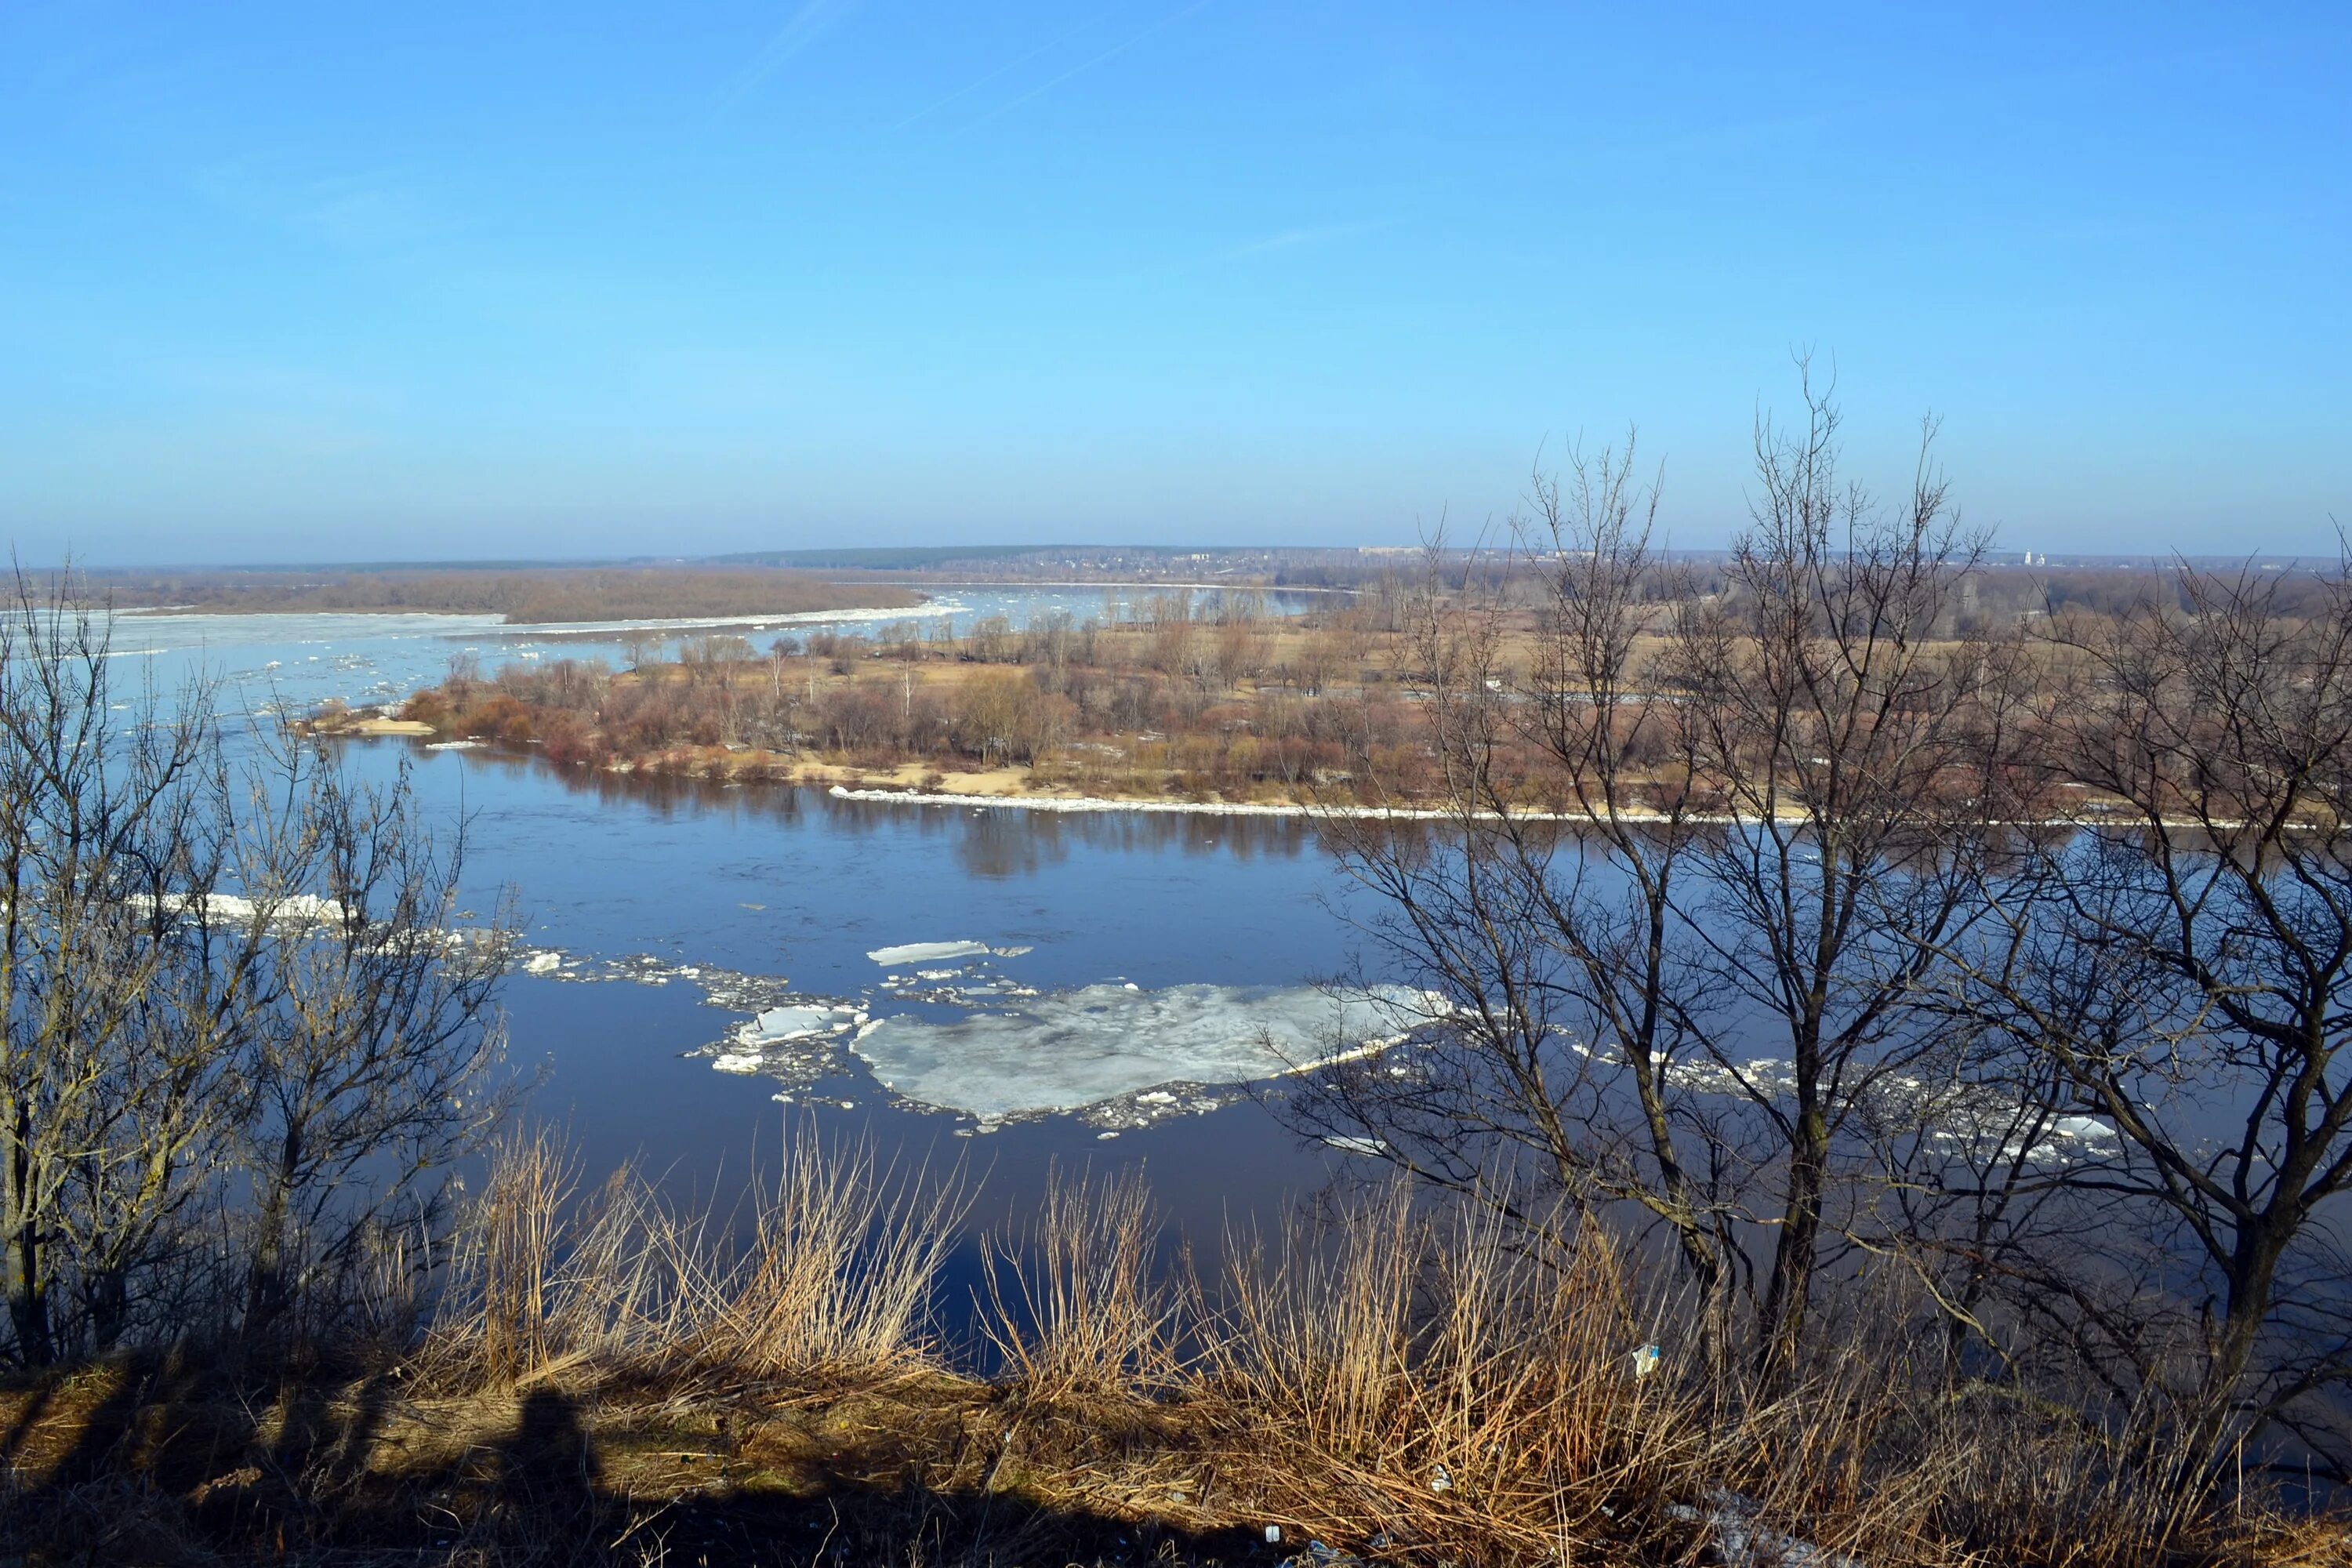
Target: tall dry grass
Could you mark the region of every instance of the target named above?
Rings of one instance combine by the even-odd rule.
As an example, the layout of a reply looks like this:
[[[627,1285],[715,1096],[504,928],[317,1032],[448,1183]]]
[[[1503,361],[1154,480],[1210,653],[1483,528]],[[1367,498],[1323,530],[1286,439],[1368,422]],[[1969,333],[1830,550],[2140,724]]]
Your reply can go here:
[[[938,1408],[907,1404],[906,1470],[944,1489],[1020,1493],[1034,1506],[1199,1530],[1245,1526],[1397,1561],[1681,1563],[1802,1547],[1870,1564],[2278,1564],[2339,1560],[2341,1524],[2298,1523],[2253,1492],[2229,1498],[2134,1461],[2143,1446],[2067,1415],[2063,1391],[1953,1386],[1931,1321],[1903,1300],[1857,1301],[1795,1386],[1769,1399],[1724,1383],[1687,1333],[1677,1298],[1643,1292],[1643,1273],[1604,1230],[1589,1229],[1563,1263],[1528,1253],[1493,1221],[1427,1205],[1402,1188],[1317,1228],[1231,1243],[1213,1278],[1170,1262],[1160,1223],[1139,1178],[1055,1177],[1031,1226],[983,1241],[977,1326],[999,1365],[986,1379],[958,1366],[930,1312],[938,1278],[966,1210],[961,1185],[879,1165],[868,1146],[795,1136],[747,1224],[726,1231],[672,1213],[632,1173],[583,1194],[574,1162],[545,1139],[510,1139],[474,1212],[461,1275],[432,1345],[444,1380],[650,1388],[719,1400],[876,1385],[914,1374],[964,1390],[952,1440],[912,1429]],[[1654,1340],[1663,1352],[1653,1367],[1633,1353]]]
[[[456,1242],[457,1265],[421,1363],[445,1379],[512,1386],[575,1371],[685,1377],[708,1373],[764,1378],[866,1374],[924,1366],[936,1358],[931,1293],[941,1262],[957,1243],[967,1201],[961,1183],[882,1164],[866,1142],[827,1142],[807,1127],[789,1136],[773,1179],[758,1184],[743,1223],[677,1213],[648,1181],[625,1167],[583,1202],[576,1160],[546,1132],[512,1134],[495,1150],[488,1177]]]
[[[1174,1385],[1179,1375],[1177,1295],[1159,1266],[1160,1225],[1139,1172],[1108,1177],[1096,1184],[1055,1170],[1050,1176],[1034,1224],[1024,1235],[983,1237],[985,1309],[980,1331],[1028,1398],[1046,1402],[1107,1394],[1158,1394]]]

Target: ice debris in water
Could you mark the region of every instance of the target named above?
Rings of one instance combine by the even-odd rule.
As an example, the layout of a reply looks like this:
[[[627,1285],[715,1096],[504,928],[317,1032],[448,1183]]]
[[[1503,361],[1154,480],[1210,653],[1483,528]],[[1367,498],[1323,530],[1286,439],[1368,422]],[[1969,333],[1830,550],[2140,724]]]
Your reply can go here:
[[[1309,1065],[1393,1043],[1443,1013],[1443,1001],[1401,985],[1331,994],[1314,987],[1265,988],[1191,984],[1150,991],[1106,983],[1037,998],[1010,1011],[976,1013],[949,1024],[909,1015],[882,1018],[857,1032],[850,1048],[871,1068],[877,1079],[901,1099],[989,1121],[1077,1110],[1171,1083],[1231,1084],[1262,1080]]]

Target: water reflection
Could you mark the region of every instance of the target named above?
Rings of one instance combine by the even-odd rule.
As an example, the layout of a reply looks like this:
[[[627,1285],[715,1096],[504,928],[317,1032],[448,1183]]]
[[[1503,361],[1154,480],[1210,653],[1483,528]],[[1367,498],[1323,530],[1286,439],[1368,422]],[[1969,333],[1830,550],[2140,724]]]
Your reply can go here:
[[[961,835],[958,851],[974,875],[1008,876],[1066,858],[1073,845],[1105,853],[1157,853],[1172,850],[1190,855],[1223,855],[1236,859],[1296,858],[1315,847],[1314,828],[1300,818],[1225,817],[1202,814],[1101,812],[1065,813],[1010,806],[959,807],[845,799],[812,791],[829,825],[850,834],[867,834],[887,826]]]
[[[1218,856],[1238,860],[1294,860],[1318,849],[1318,829],[1306,818],[1128,812],[1061,813],[1013,806],[958,807],[840,798],[819,787],[751,781],[735,782],[674,774],[552,766],[532,754],[484,747],[465,752],[467,767],[511,780],[532,774],[557,783],[569,795],[592,797],[602,805],[639,806],[662,818],[695,817],[821,827],[854,839],[888,833],[949,840],[964,870],[993,879],[1028,875],[1068,859],[1074,849],[1109,854]]]

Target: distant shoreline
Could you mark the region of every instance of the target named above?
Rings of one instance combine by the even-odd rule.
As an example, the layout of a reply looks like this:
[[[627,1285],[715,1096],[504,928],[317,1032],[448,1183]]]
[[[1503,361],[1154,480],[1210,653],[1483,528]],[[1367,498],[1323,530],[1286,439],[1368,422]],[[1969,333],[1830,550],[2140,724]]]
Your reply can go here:
[[[776,568],[633,567],[324,573],[285,570],[97,574],[73,582],[74,594],[122,616],[314,614],[494,616],[509,626],[619,625],[660,620],[754,624],[766,619],[825,613],[903,611],[919,608],[928,597],[898,584],[840,581],[814,574]]]

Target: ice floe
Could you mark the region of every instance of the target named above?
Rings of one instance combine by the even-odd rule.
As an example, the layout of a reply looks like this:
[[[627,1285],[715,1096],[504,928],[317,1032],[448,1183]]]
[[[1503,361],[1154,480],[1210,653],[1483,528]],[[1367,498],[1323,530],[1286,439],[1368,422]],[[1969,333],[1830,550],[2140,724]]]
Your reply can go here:
[[[347,918],[346,907],[338,900],[312,894],[291,893],[258,900],[243,895],[216,891],[205,893],[131,894],[124,901],[138,910],[158,910],[168,915],[184,915],[218,924],[249,923],[258,918],[270,925],[324,926],[343,924]]]
[[[871,950],[866,954],[870,961],[885,967],[933,963],[952,959],[992,956],[1016,957],[1033,951],[1027,946],[994,947],[971,939],[937,942],[905,943]],[[925,978],[940,977],[926,973]]]
[[[1196,984],[1149,990],[1123,979],[1045,994],[986,972],[986,958],[1028,952],[975,942],[913,944],[877,951],[877,962],[914,963],[949,948],[974,962],[968,968],[897,972],[858,996],[825,996],[793,991],[784,976],[751,974],[641,954],[599,961],[534,949],[525,956],[526,972],[565,983],[693,984],[709,1005],[749,1017],[692,1054],[725,1073],[766,1075],[791,1090],[810,1090],[861,1065],[899,1103],[970,1116],[984,1132],[1007,1121],[1068,1112],[1100,1131],[1139,1130],[1172,1117],[1205,1114],[1242,1098],[1247,1085],[1395,1044],[1449,1011],[1438,995],[1396,985],[1332,992],[1314,987],[1234,987]],[[952,1016],[881,1009],[914,1005]]]
[[[1320,1142],[1332,1148],[1343,1152],[1375,1157],[1384,1154],[1390,1146],[1381,1139],[1365,1136],[1335,1134],[1325,1136]]]
[[[1443,1006],[1423,992],[1395,986],[1334,994],[1312,987],[1254,988],[1194,984],[1144,991],[1125,984],[1103,984],[1039,997],[1010,1010],[978,1012],[946,1024],[907,1014],[876,1020],[858,1031],[849,1047],[887,1089],[910,1102],[968,1114],[984,1122],[1084,1109],[1175,1084],[1230,1085],[1257,1081],[1402,1037],[1435,1016]]]
[[[846,1005],[805,1004],[773,1007],[759,1013],[751,1023],[738,1031],[737,1038],[746,1044],[767,1045],[845,1033],[867,1020],[866,1012]]]

